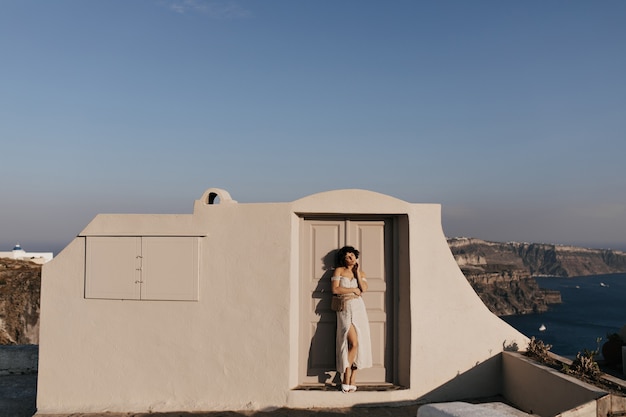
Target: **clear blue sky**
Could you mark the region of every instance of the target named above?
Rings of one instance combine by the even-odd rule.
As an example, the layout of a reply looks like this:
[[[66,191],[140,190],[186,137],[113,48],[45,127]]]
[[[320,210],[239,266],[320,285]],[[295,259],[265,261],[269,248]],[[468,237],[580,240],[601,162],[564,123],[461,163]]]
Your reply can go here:
[[[0,250],[10,250],[17,241],[28,251],[60,250],[99,213],[191,213],[193,204],[208,187],[226,188],[239,203],[292,201],[317,192],[347,188],[360,188],[380,192],[414,203],[442,203],[443,226],[446,236],[470,236],[489,240],[543,242],[626,249],[626,2],[622,0],[592,1],[493,1],[243,0],[223,1],[201,0],[1,0],[0,5]]]

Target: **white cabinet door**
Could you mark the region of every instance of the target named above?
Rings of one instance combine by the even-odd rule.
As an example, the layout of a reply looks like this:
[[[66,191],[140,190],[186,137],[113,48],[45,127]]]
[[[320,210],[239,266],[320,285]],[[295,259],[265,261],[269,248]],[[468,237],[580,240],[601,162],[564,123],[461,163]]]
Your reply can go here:
[[[181,300],[194,301],[198,299],[199,272],[199,238],[194,236],[123,237],[105,236],[89,236],[86,240],[86,257],[85,298],[141,300]]]
[[[198,260],[198,238],[194,237],[142,237],[142,255],[143,263],[142,272],[143,280],[141,294],[141,299],[148,300],[198,300],[198,292],[199,265]]]
[[[141,237],[113,237],[109,236],[103,237],[98,236],[86,238],[86,259],[85,298],[121,299],[140,299],[141,261],[140,257],[141,249]]]

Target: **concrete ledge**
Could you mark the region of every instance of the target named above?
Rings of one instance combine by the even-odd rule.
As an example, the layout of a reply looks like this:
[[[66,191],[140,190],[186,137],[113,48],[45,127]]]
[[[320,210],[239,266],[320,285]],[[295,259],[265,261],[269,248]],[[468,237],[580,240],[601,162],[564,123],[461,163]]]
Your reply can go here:
[[[418,410],[417,417],[519,417],[528,416],[530,415],[503,403],[494,403],[474,404],[463,402],[448,402],[446,403],[427,404],[421,406]]]
[[[516,352],[503,352],[503,396],[517,407],[530,413],[545,416],[555,416],[580,407],[586,410],[591,402],[595,405],[597,400],[610,395],[607,391],[539,363]],[[579,417],[586,414],[576,414]]]
[[[38,369],[38,345],[11,345],[7,346],[0,346],[0,375],[9,375],[30,374],[37,373]]]

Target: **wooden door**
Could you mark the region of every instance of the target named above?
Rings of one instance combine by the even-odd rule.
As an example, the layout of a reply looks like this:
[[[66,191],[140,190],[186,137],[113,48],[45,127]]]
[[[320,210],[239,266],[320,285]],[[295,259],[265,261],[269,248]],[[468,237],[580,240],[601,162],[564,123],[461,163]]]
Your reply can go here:
[[[331,281],[336,250],[346,245],[355,246],[361,253],[359,261],[368,278],[369,290],[364,294],[370,325],[373,360],[373,367],[359,371],[358,380],[360,384],[379,384],[391,382],[392,344],[391,320],[393,308],[389,289],[392,252],[390,235],[392,230],[390,219],[371,219],[344,218],[340,219],[306,219],[302,220],[301,241],[301,338],[300,344],[301,360],[300,366],[301,384],[305,385],[338,382],[335,363],[336,313],[330,309]]]

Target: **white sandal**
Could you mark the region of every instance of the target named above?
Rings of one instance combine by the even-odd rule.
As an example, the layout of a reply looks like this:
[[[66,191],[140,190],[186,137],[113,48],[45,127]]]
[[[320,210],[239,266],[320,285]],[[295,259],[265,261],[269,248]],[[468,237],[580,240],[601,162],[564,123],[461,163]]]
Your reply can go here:
[[[352,386],[350,385],[345,384],[341,384],[341,390],[343,393],[347,393],[351,391],[350,390]]]

